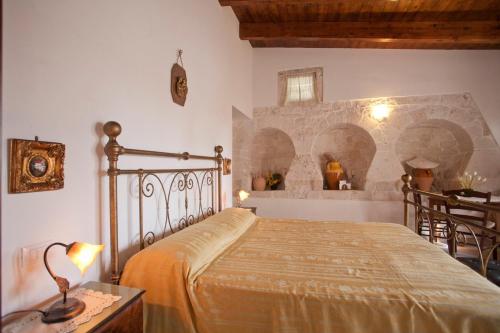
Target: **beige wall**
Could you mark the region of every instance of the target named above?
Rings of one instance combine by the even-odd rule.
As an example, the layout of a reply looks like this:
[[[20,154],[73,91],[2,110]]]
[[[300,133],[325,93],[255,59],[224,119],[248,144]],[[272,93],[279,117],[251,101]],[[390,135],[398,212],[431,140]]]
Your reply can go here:
[[[68,277],[72,285],[85,280],[105,279],[109,258],[109,235],[108,231],[106,162],[102,155],[102,146],[105,142],[100,128],[102,123],[111,120],[119,121],[124,129],[118,141],[125,146],[178,152],[187,151],[199,154],[212,154],[214,144],[222,144],[228,157],[231,153],[231,111],[233,106],[246,113],[251,114],[251,82],[252,52],[248,43],[238,40],[238,24],[231,9],[220,7],[216,0],[100,0],[78,1],[56,0],[4,0],[3,149],[2,161],[7,159],[7,138],[33,138],[36,134],[43,140],[66,143],[65,188],[58,191],[27,194],[7,194],[6,164],[2,162],[2,309],[3,313],[32,305],[57,293],[57,288],[41,265],[41,256],[35,263],[20,265],[21,247],[51,241],[104,243],[107,247],[100,261],[82,278],[76,268],[64,257],[62,249],[54,250],[51,260],[55,271]],[[189,92],[186,107],[182,108],[172,103],[170,95],[170,68],[175,61],[177,48],[184,49],[184,64],[188,74]],[[125,199],[120,209],[120,249],[124,250],[133,242],[137,241],[136,219],[128,214]],[[229,202],[231,181],[227,176],[223,187]],[[124,158],[130,165],[147,166],[132,158]],[[153,158],[150,165],[158,165],[160,161]],[[125,193],[127,182],[119,188]]]

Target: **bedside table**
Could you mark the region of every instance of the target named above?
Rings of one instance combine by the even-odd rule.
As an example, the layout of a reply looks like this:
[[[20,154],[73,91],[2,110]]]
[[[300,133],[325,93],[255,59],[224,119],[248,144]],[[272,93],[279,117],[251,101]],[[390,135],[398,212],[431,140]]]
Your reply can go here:
[[[99,291],[105,294],[111,294],[121,296],[120,300],[114,303],[109,307],[104,309],[101,313],[93,317],[90,321],[79,326],[75,333],[82,333],[86,332],[99,333],[129,333],[127,332],[139,333],[143,332],[143,304],[141,296],[145,291],[140,289],[136,289],[123,286],[116,285],[98,282],[88,282],[80,287],[90,289],[95,291]]]
[[[78,326],[74,333],[85,333],[89,332],[96,333],[143,333],[143,304],[141,296],[146,291],[138,289],[98,282],[88,282],[79,287],[112,295],[121,296],[121,299],[113,303],[110,307],[104,308],[102,312],[92,317],[91,320]],[[17,324],[26,316],[24,314],[2,322],[2,328],[8,331],[11,325],[15,328]],[[61,298],[60,295],[41,304],[36,308],[43,308],[53,303],[55,298]]]
[[[249,210],[254,214],[256,214],[257,207],[241,207],[241,208]]]

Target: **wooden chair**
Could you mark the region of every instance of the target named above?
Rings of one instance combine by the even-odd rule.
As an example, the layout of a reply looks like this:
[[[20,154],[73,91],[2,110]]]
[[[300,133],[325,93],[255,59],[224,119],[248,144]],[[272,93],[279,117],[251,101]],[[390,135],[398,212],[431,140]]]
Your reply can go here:
[[[422,198],[420,194],[413,193],[414,201],[417,204],[415,212],[417,216],[417,232],[419,235],[429,237],[430,241],[434,242],[438,239],[448,239],[447,230],[447,221],[439,218],[432,210],[428,211],[421,208],[422,204]],[[438,211],[442,211],[445,205],[445,201],[430,199],[429,197],[429,202],[428,207],[434,210]]]
[[[469,207],[465,207],[459,204],[454,205],[447,203],[445,205],[447,214],[461,218],[479,226],[486,227],[484,228],[492,229],[496,226],[494,222],[488,220],[488,212],[486,209],[482,209]],[[443,191],[443,195],[450,196],[454,195],[465,198],[465,200],[469,200],[480,203],[489,204],[491,200],[491,192],[483,192],[459,189],[460,190],[453,190]],[[465,245],[470,245],[467,241],[467,236],[473,236],[465,226],[457,226],[457,234],[463,235]],[[485,233],[485,232],[478,229],[473,230],[478,238],[480,238],[480,246],[483,250],[485,240],[489,238]]]

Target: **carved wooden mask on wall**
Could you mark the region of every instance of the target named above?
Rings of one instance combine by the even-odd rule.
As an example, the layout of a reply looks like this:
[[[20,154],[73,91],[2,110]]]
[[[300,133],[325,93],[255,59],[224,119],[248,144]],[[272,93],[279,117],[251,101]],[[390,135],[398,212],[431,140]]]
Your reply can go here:
[[[188,91],[186,71],[177,63],[173,65],[171,72],[171,92],[173,101],[178,104],[184,107]]]
[[[9,193],[18,193],[43,191],[60,189],[64,187],[64,167],[65,147],[62,143],[44,142],[36,140],[9,139],[10,154],[9,163]]]

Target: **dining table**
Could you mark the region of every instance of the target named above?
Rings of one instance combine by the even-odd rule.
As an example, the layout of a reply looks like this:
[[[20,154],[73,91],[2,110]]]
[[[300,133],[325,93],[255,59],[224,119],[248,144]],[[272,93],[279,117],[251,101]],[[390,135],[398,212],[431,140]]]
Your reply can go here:
[[[495,223],[495,230],[500,233],[500,212],[489,211],[488,220]],[[429,198],[429,207],[433,208],[439,211],[444,210],[445,206],[445,201],[437,199]],[[467,201],[474,202],[484,203],[485,199],[484,198],[470,197],[456,196],[461,200]],[[500,195],[491,196],[491,201],[487,204],[495,206],[500,206]],[[500,246],[497,250],[497,258],[500,258]],[[500,236],[497,236],[496,242],[500,244]],[[433,215],[430,211],[430,219],[433,220]],[[440,238],[436,233],[433,237]],[[479,211],[477,214],[481,214]],[[471,213],[474,214],[474,212]]]

